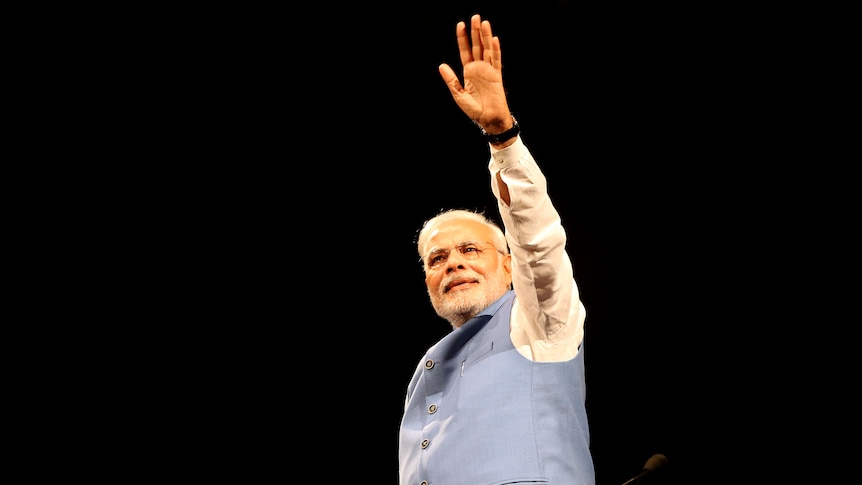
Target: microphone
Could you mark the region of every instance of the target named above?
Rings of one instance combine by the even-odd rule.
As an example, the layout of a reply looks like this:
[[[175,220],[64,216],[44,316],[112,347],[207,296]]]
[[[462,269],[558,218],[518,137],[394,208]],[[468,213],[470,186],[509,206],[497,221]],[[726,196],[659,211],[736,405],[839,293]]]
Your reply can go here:
[[[636,480],[640,481],[639,480],[649,473],[659,469],[667,464],[667,458],[662,454],[655,454],[648,459],[644,466],[643,470],[639,474],[627,481],[621,485],[628,485]]]

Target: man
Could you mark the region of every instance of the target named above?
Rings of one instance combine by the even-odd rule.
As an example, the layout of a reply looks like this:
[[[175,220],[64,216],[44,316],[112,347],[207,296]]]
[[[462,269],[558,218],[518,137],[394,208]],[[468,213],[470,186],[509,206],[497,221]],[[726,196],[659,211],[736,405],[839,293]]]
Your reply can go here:
[[[469,37],[465,22],[457,23],[456,36],[463,69],[463,86],[451,67],[442,63],[438,69],[459,108],[480,127],[490,149],[489,173],[506,233],[481,214],[463,210],[444,211],[425,223],[416,243],[424,267],[427,290],[436,313],[451,323],[454,330],[429,349],[419,363],[409,384],[399,435],[399,485],[474,485],[544,483],[563,485],[595,485],[585,404],[584,334],[585,309],[580,300],[559,215],[549,198],[544,176],[520,137],[518,124],[510,112],[502,80],[500,39],[492,35],[491,24],[475,14],[471,19]]]

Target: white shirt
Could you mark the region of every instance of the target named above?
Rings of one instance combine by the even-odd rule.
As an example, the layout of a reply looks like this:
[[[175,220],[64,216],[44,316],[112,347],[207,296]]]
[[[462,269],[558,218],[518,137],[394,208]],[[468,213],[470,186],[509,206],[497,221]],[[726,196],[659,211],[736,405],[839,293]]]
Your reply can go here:
[[[517,296],[512,311],[510,335],[515,348],[525,357],[538,362],[566,361],[575,356],[583,339],[586,310],[580,299],[571,260],[566,252],[566,235],[559,216],[548,195],[545,177],[519,136],[513,144],[499,151],[492,146],[488,167],[491,175],[492,190],[497,200],[512,258],[513,288]],[[497,173],[508,187],[511,205],[507,206],[501,199]]]

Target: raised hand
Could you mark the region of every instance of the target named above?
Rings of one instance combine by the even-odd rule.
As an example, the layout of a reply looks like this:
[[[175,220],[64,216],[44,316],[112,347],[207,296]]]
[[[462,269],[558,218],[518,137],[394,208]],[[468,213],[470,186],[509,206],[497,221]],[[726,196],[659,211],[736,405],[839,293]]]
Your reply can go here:
[[[510,113],[503,84],[501,54],[501,46],[499,38],[493,35],[490,21],[482,20],[480,14],[471,17],[470,34],[468,38],[466,25],[463,21],[456,24],[456,36],[463,69],[463,85],[450,65],[444,63],[439,66],[440,75],[449,88],[451,94],[456,103],[468,117],[489,133],[494,134],[503,132],[512,127],[514,122]]]

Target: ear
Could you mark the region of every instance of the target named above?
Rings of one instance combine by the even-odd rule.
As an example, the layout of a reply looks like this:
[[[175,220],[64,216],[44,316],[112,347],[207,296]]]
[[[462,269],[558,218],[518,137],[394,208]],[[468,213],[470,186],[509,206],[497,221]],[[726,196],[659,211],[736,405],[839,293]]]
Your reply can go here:
[[[503,264],[504,270],[508,278],[510,286],[512,282],[512,257],[511,253],[503,255]]]

